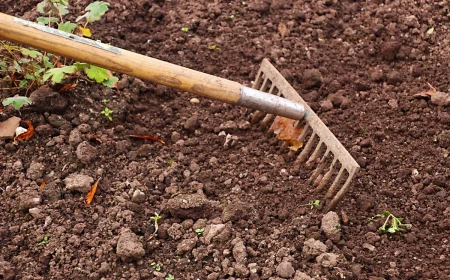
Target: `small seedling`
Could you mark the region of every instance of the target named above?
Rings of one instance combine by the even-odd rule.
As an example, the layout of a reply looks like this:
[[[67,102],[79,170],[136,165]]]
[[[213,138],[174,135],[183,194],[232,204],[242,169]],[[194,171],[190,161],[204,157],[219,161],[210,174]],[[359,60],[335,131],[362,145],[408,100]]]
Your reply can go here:
[[[109,101],[106,99],[101,100],[102,103],[106,105]]]
[[[155,215],[149,218],[154,221],[154,225],[155,229],[153,233],[149,236],[148,240],[152,239],[156,234],[157,233],[159,228],[158,223],[158,221],[163,217],[159,215],[159,214],[155,212]]]
[[[112,120],[112,116],[110,115],[114,112],[113,111],[106,107],[105,108],[102,112],[101,110],[101,114],[105,115],[111,122]]]
[[[219,50],[220,49],[217,45],[213,45],[209,47],[211,50],[216,51],[214,50]]]
[[[368,221],[372,221],[376,219],[377,218],[386,218],[385,222],[384,223],[378,230],[382,232],[383,233],[390,233],[401,232],[405,230],[401,227],[410,227],[413,225],[409,224],[402,224],[403,218],[399,218],[394,216],[390,211],[386,211],[382,213],[370,218],[368,218]]]
[[[170,161],[169,159],[168,165],[171,166],[172,166],[174,162],[175,161],[171,159]]]
[[[165,280],[174,280],[175,279],[173,275],[171,274],[167,274],[169,275],[165,277]]]
[[[206,230],[203,228],[197,228],[199,229],[195,229],[195,232],[199,235],[200,235]]]
[[[320,200],[313,200],[315,201],[311,201],[307,204],[306,204],[300,206],[309,206],[312,210],[315,206],[316,207],[320,206]]]
[[[234,19],[236,17],[234,15],[230,15],[229,18],[230,19]]]
[[[2,106],[6,106],[10,105],[13,106],[16,110],[20,112],[20,110],[23,106],[26,103],[30,105],[32,104],[32,100],[30,98],[22,96],[19,96],[15,95],[17,96],[7,98],[3,100],[2,104],[4,105]]]
[[[185,27],[181,28],[181,31],[184,32],[188,32],[189,30],[189,28]]]
[[[43,245],[48,243],[49,239],[49,237],[48,236],[44,236],[43,240],[37,244],[39,245]]]
[[[159,263],[153,262],[150,264],[151,267],[155,269],[155,271],[159,272],[160,270],[161,272],[162,267]]]

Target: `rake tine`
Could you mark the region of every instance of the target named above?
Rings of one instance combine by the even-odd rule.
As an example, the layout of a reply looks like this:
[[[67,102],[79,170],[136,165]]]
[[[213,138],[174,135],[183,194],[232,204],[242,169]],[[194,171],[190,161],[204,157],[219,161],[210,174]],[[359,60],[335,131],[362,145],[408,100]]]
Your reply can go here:
[[[315,139],[317,136],[317,135],[314,131],[307,143],[303,150],[298,157],[296,161],[297,164],[300,164],[304,162],[310,151],[314,143]]]
[[[310,157],[304,165],[308,167],[312,165],[319,155],[321,151],[322,151],[324,146],[322,141],[320,141],[313,152]]]
[[[329,156],[330,152],[330,151],[327,147],[327,149],[324,155],[320,161],[318,166],[313,172],[310,178],[308,179],[307,184],[309,184],[313,183],[316,178],[320,175],[326,165],[326,162]]]
[[[343,171],[344,173],[345,169],[344,167],[341,167],[338,174],[335,179],[333,183],[326,193],[325,198],[328,199],[332,197],[335,191],[339,185],[342,179]]]
[[[336,206],[346,193],[355,174],[354,173],[350,175],[349,175],[346,181],[343,186],[338,192],[328,205],[327,204],[326,208],[325,212],[327,212],[334,208]]]
[[[324,188],[327,183],[328,183],[331,178],[334,171],[336,162],[337,162],[337,158],[335,157],[333,160],[332,164],[331,164],[329,169],[320,182],[318,186],[315,191],[317,193],[321,192]]]

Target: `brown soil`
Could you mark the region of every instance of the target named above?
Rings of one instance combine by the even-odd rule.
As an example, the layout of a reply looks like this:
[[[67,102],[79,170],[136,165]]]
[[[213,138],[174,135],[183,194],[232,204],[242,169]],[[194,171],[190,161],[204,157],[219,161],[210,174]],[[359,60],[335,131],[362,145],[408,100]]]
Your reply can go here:
[[[60,111],[45,105],[23,109],[21,115],[6,108],[0,122],[13,115],[33,121],[37,134],[16,146],[9,140],[0,141],[0,212],[0,279],[163,279],[170,274],[176,279],[379,279],[450,279],[449,250],[450,213],[448,187],[450,160],[448,156],[450,115],[448,109],[411,96],[427,88],[427,82],[443,92],[448,91],[450,43],[448,39],[449,9],[446,1],[336,1],[249,0],[245,5],[242,1],[114,0],[104,19],[91,26],[95,39],[129,50],[250,85],[263,58],[268,58],[309,103],[362,167],[349,192],[335,210],[339,215],[341,236],[333,239],[323,233],[322,211],[303,206],[315,198],[305,186],[306,170],[292,170],[292,160],[282,144],[257,126],[246,124],[248,113],[243,109],[200,98],[199,104],[190,102],[192,95],[119,75],[121,93],[92,84],[83,84],[55,98],[69,104]],[[387,209],[413,226],[402,233],[384,234],[379,232],[380,221],[368,222],[369,218]],[[38,1],[3,0],[0,11],[34,21],[37,15],[33,10]],[[102,177],[92,205],[84,206],[86,187]],[[129,138],[131,134],[154,135],[168,144]],[[225,148],[222,130],[239,137],[234,145]],[[113,122],[100,115],[104,98],[113,112]],[[78,15],[90,1],[75,1],[70,12]],[[38,191],[43,178],[51,171],[56,172],[42,192]],[[158,233],[153,237],[155,212],[161,215]],[[86,175],[73,179],[82,186],[71,186],[69,180],[78,174]],[[281,22],[289,32],[281,36],[278,29]],[[311,238],[321,241],[325,246],[307,242]],[[10,96],[11,92],[1,91],[0,99]],[[210,45],[218,45],[219,50],[209,50]],[[49,243],[39,245],[46,235]],[[181,27],[189,27],[189,33],[182,32]],[[332,107],[321,101],[332,100]],[[104,142],[92,140],[92,134]]]

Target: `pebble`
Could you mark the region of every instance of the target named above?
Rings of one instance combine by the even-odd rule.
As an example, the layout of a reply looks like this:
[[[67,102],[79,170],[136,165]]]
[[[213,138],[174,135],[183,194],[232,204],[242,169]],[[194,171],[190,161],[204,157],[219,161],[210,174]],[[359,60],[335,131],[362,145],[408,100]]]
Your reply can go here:
[[[14,117],[16,116],[12,117],[7,120],[0,123],[0,140],[11,139],[13,139],[15,135],[15,131],[17,127],[18,127],[21,120],[19,117]]]
[[[277,275],[283,278],[290,278],[294,275],[295,271],[291,262],[287,261],[283,261],[276,267],[276,271]]]
[[[81,174],[73,173],[64,179],[66,189],[70,191],[77,191],[83,193],[88,193],[90,190],[94,182],[94,180],[91,176]]]
[[[184,127],[185,130],[192,132],[197,128],[199,127],[200,123],[199,124],[199,119],[198,115],[194,115],[187,119],[186,121],[183,127]]]
[[[44,165],[39,162],[33,161],[32,162],[30,165],[30,166],[27,171],[27,177],[32,180],[37,180],[41,178],[43,174],[44,170]]]
[[[142,203],[144,202],[146,197],[145,198],[145,193],[137,189],[133,192],[132,198],[132,202],[137,203]]]
[[[83,141],[77,146],[76,153],[77,158],[83,163],[86,164],[90,163],[98,157],[98,153],[96,148],[91,145],[87,141]]]
[[[317,69],[309,69],[304,72],[303,75],[302,79],[305,89],[309,89],[319,87],[321,86],[323,82],[323,78],[321,72]]]
[[[190,103],[197,104],[201,103],[199,102],[201,101],[197,98],[192,98],[191,100],[190,98]]]
[[[323,216],[321,222],[321,228],[327,238],[336,243],[341,239],[341,233],[340,222],[338,214],[336,212],[330,211]]]
[[[319,102],[319,104],[321,108],[324,112],[329,111],[333,109],[333,105],[331,101],[327,99],[328,100],[323,100]]]
[[[42,212],[39,208],[35,207],[33,208],[31,208],[28,210],[31,216],[36,219],[41,219],[45,216],[42,213]]]

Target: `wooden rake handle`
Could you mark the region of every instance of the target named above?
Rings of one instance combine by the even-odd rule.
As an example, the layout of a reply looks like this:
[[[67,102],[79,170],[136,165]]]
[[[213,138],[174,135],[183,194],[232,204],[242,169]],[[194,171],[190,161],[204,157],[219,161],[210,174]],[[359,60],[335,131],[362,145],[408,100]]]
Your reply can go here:
[[[299,120],[304,117],[304,105],[286,99],[249,88],[235,82],[176,65],[105,44],[91,40],[38,24],[0,13],[0,38],[15,42],[79,61],[88,63],[159,84],[178,89],[219,101],[239,105],[277,115]]]

